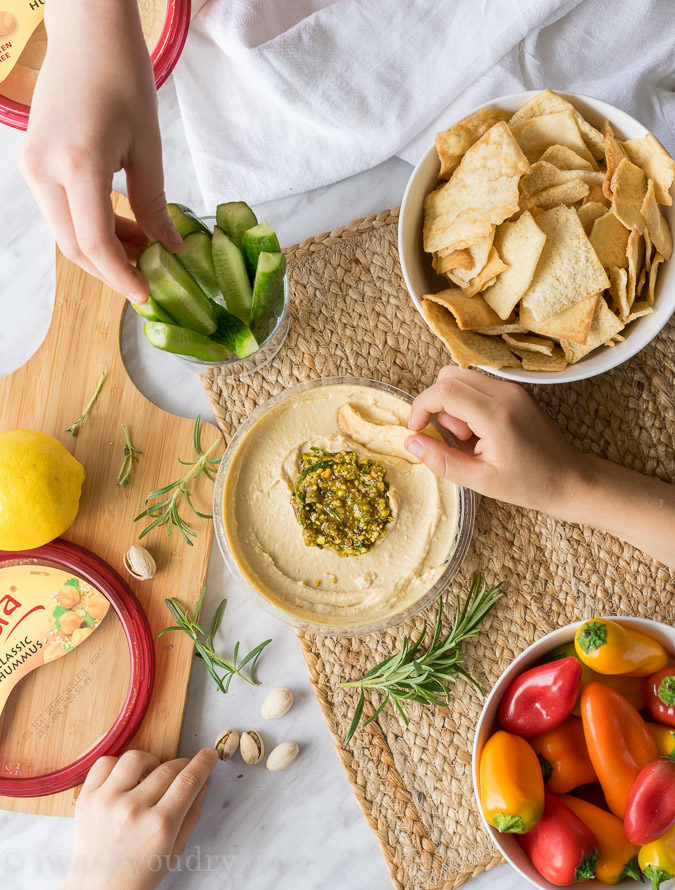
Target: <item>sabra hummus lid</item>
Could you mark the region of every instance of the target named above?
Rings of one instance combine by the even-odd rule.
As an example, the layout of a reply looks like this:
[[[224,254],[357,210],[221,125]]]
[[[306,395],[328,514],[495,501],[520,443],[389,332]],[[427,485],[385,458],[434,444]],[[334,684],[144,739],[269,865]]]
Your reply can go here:
[[[93,762],[102,754],[118,754],[133,737],[148,707],[154,676],[154,648],[147,621],[133,593],[119,575],[91,552],[60,539],[36,550],[16,553],[0,551],[0,796],[31,797],[69,789],[82,782]]]
[[[47,46],[47,37],[43,21],[45,0],[0,0],[0,121],[19,129],[26,129],[32,96]],[[151,54],[156,86],[161,86],[172,71],[183,49],[190,21],[191,0],[137,0],[147,47]]]

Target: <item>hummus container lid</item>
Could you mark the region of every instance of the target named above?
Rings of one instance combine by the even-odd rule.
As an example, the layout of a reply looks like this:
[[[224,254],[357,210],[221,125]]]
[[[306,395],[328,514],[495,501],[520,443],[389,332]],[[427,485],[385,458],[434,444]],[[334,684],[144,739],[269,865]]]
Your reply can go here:
[[[154,646],[147,619],[128,585],[110,566],[82,547],[60,539],[32,551],[0,552],[0,795],[11,797],[35,797],[63,791],[81,783],[95,760],[102,755],[117,755],[127,746],[138,729],[148,707],[154,679]]]
[[[191,0],[138,0],[146,42],[153,47],[151,54],[156,87],[159,88],[166,80],[175,66],[181,54],[187,35],[190,22]],[[0,81],[0,122],[21,130],[26,130],[31,105],[26,101],[19,101],[17,95],[7,96],[3,91],[3,85]],[[35,76],[33,74],[32,83],[24,85],[23,89],[30,89],[31,96]]]
[[[410,604],[405,605],[398,611],[389,611],[381,618],[355,616],[353,621],[341,619],[334,621],[301,617],[260,591],[243,570],[233,552],[227,536],[224,509],[224,501],[228,472],[239,447],[252,429],[267,413],[285,401],[305,392],[327,386],[348,385],[376,389],[411,404],[414,397],[389,384],[365,378],[342,376],[310,381],[296,385],[274,396],[254,410],[240,426],[230,441],[220,465],[214,488],[213,515],[216,538],[226,564],[246,593],[267,611],[299,630],[323,635],[342,636],[355,636],[382,631],[403,622],[431,604],[440,596],[460,568],[473,533],[475,509],[475,496],[471,490],[458,485],[457,526],[453,542],[441,573],[426,591]],[[446,431],[442,430],[443,435],[453,439]]]

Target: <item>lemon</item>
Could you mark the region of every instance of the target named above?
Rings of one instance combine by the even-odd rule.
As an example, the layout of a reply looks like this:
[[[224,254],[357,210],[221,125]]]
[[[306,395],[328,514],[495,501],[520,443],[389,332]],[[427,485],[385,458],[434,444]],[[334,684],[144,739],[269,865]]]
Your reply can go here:
[[[34,548],[49,542],[64,532],[73,522],[78,512],[81,489],[85,474],[83,467],[57,439],[44,433],[30,430],[14,430],[0,433],[0,549],[13,551]]]

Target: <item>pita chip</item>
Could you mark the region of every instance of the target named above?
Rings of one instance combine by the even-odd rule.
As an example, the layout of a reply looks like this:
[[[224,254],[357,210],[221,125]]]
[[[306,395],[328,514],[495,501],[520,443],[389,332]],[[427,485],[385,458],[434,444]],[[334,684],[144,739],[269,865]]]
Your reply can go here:
[[[641,208],[641,214],[644,220],[650,241],[666,261],[671,259],[672,252],[672,236],[668,224],[658,206],[655,194],[655,185],[653,180],[649,179],[646,193]]]
[[[640,317],[644,316],[653,312],[653,306],[644,300],[633,304],[629,315],[626,320],[626,324]]]
[[[501,319],[507,319],[530,285],[546,239],[545,235],[537,225],[529,212],[525,210],[515,222],[504,222],[495,232],[495,246],[508,268],[501,273],[497,281],[483,293],[483,298]]]
[[[627,245],[628,272],[627,287],[627,297],[628,309],[632,306],[636,295],[638,278],[644,262],[644,241],[635,228],[630,234]]]
[[[497,122],[509,120],[509,113],[499,109],[491,108],[483,108],[444,131],[437,134],[435,142],[441,166],[439,179],[449,179],[452,173],[457,166],[468,149],[489,129]]]
[[[612,191],[611,182],[614,174],[618,166],[622,159],[626,158],[626,154],[620,144],[616,139],[610,123],[606,120],[604,124],[604,149],[607,168],[602,185],[603,194],[611,201],[612,197]]]
[[[497,277],[510,267],[503,261],[494,247],[492,247],[487,262],[478,275],[469,281],[467,285],[461,285],[465,296],[471,297],[489,287],[496,281]]]
[[[564,354],[570,364],[578,361],[599,346],[603,345],[623,329],[624,324],[607,306],[601,295],[597,301],[588,337],[584,345],[565,340],[560,341]]]
[[[604,146],[602,134],[588,122],[576,108],[564,98],[553,91],[546,89],[523,104],[512,116],[509,122],[514,124],[520,121],[554,112],[566,111],[571,113],[583,137],[585,143],[595,158],[599,159],[603,157]]]
[[[442,306],[425,298],[422,302],[423,312],[431,329],[447,347],[456,363],[462,368],[473,366],[483,366],[498,369],[504,367],[520,367],[520,362],[500,339],[460,330],[450,312]]]
[[[545,189],[530,197],[522,197],[521,206],[533,211],[550,209],[562,204],[569,206],[573,205],[585,198],[589,193],[589,187],[583,180],[576,178]]]
[[[623,149],[632,162],[643,170],[648,178],[653,180],[657,202],[668,206],[672,206],[672,197],[670,192],[675,176],[675,161],[655,137],[651,133],[647,133],[643,138],[630,140],[622,143]]]
[[[537,336],[529,333],[516,334],[504,333],[503,338],[507,345],[519,354],[523,351],[528,352],[536,352],[551,355],[555,344],[554,340]]]
[[[476,277],[485,266],[488,261],[493,243],[494,237],[495,227],[493,226],[489,235],[470,247],[466,248],[471,256],[471,266],[468,268],[456,268],[448,271],[453,271],[453,277],[458,279],[457,283],[461,286],[467,286],[471,280]]]
[[[460,329],[469,330],[501,324],[501,320],[480,296],[467,296],[458,288],[450,288],[435,294],[424,295],[421,299],[436,303],[442,306],[452,313]]]
[[[655,290],[658,273],[658,268],[664,259],[658,252],[653,257],[649,271],[648,287],[647,302],[651,305],[653,305],[655,301]]]
[[[522,300],[522,306],[528,309],[538,322],[542,321],[603,290],[609,286],[609,281],[602,265],[585,233],[575,209],[563,206],[559,206],[539,214],[536,219],[537,226],[546,234],[546,240],[531,283]]]
[[[609,293],[613,303],[622,318],[626,318],[630,310],[627,293],[627,288],[628,274],[627,269],[623,268],[611,267],[609,271],[610,284]]]
[[[560,145],[551,145],[541,156],[540,160],[548,162],[563,170],[593,170],[591,163],[566,146]]]
[[[536,371],[555,372],[564,370],[568,364],[567,358],[561,347],[556,346],[550,354],[538,353],[516,349],[514,350],[521,359],[523,370]]]
[[[584,204],[577,209],[578,216],[588,237],[592,229],[593,223],[607,212],[608,208],[605,203],[592,201]]]
[[[625,268],[628,264],[626,249],[628,244],[629,232],[611,211],[607,211],[604,215],[594,222],[589,239],[600,261],[606,270],[612,266]]]
[[[557,339],[564,339],[581,344],[585,342],[589,333],[595,308],[599,295],[594,294],[560,313],[540,322],[536,320],[526,307],[521,307],[519,321],[528,331]]]
[[[549,146],[561,144],[569,148],[594,166],[595,162],[584,142],[574,116],[571,111],[566,110],[546,114],[519,121],[514,123],[512,118],[509,124],[513,135],[530,163],[536,162]]]
[[[611,183],[612,199],[612,211],[628,230],[636,228],[641,234],[645,225],[641,210],[647,190],[647,179],[643,171],[627,158],[623,158],[619,163],[613,175]]]
[[[524,196],[532,196],[546,189],[572,181],[580,179],[588,185],[602,185],[603,175],[600,171],[591,171],[580,169],[576,170],[561,170],[553,164],[544,160],[540,160],[532,164],[530,171],[523,176],[520,182],[520,189]]]

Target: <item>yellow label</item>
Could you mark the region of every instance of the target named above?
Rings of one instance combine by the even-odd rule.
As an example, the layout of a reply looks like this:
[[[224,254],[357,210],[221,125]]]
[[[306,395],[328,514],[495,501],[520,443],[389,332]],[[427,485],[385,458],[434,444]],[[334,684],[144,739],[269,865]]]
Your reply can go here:
[[[105,596],[85,581],[63,570],[46,566],[25,564],[0,568],[0,711],[11,690],[22,677],[44,664],[66,655],[90,636],[99,625],[111,605]]]
[[[0,82],[4,81],[17,63],[22,52],[39,24],[43,21],[45,0],[0,0]]]

